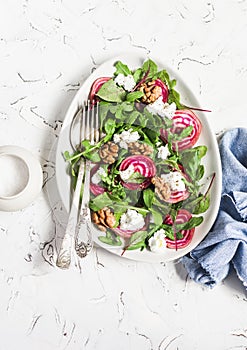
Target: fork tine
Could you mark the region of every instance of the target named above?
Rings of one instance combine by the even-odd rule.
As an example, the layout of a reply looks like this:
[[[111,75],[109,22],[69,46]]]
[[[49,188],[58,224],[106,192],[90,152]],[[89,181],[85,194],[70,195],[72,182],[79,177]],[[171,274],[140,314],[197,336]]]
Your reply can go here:
[[[84,139],[90,140],[90,108],[89,101],[87,101],[86,108],[86,113],[85,118],[86,120],[85,125],[86,123],[85,128],[85,132],[84,137],[85,135]]]
[[[84,102],[82,109],[81,127],[80,130],[80,142],[85,139],[86,135],[86,105]]]
[[[95,142],[98,143],[100,138],[99,123],[99,103],[97,102],[96,106],[95,121]]]
[[[90,141],[91,145],[94,145],[94,141],[95,141],[94,137],[95,127],[94,118],[95,120],[95,114],[94,107],[90,105],[91,114],[90,127],[91,125],[90,130]]]

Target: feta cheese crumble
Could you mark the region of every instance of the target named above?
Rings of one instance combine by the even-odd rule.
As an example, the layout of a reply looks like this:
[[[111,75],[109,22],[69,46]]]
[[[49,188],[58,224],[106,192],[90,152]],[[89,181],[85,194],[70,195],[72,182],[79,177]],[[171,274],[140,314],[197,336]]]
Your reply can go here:
[[[102,177],[106,177],[107,175],[106,171],[101,167],[95,172],[96,173],[92,176],[91,181],[92,183],[97,185],[98,184],[99,184],[102,179]]]
[[[115,81],[117,84],[118,85],[123,87],[126,91],[130,91],[134,88],[136,84],[134,79],[132,75],[129,75],[125,76],[121,73],[116,76]]]
[[[130,130],[125,130],[120,134],[115,134],[114,133],[113,140],[115,143],[119,143],[119,145],[121,148],[128,149],[128,143],[132,142],[136,142],[140,137],[140,136],[137,131],[132,132],[132,129],[128,129]]]
[[[122,215],[120,219],[120,229],[125,230],[130,230],[132,231],[141,229],[144,227],[145,223],[143,215],[142,215],[135,210],[129,209],[128,208],[127,212]]]
[[[164,229],[161,229],[156,232],[155,233],[148,241],[149,246],[151,251],[155,253],[162,253],[166,248],[166,242],[165,237],[166,237]]]
[[[167,158],[170,154],[169,147],[168,149],[168,144],[165,146],[161,146],[158,148],[158,152],[157,157],[163,160],[167,159]]]
[[[133,164],[130,164],[129,167],[122,171],[119,171],[120,176],[123,181],[127,181],[135,171],[135,168]]]
[[[187,189],[183,180],[184,178],[181,174],[180,172],[176,171],[175,172],[171,172],[167,174],[163,174],[162,173],[161,178],[165,180],[165,182],[169,185],[171,190],[174,191],[184,191]]]
[[[166,117],[170,119],[173,117],[176,110],[176,105],[173,101],[171,104],[163,102],[163,98],[161,95],[156,101],[152,103],[147,105],[147,107],[146,107],[149,112],[153,114],[157,114],[162,117]]]

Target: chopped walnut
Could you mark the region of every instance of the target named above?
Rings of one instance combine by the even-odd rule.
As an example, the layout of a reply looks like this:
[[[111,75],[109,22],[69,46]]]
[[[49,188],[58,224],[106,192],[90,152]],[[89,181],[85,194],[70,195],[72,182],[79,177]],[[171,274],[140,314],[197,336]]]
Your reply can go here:
[[[118,156],[118,153],[119,149],[118,145],[113,142],[110,142],[110,141],[101,146],[101,147],[99,151],[99,154],[104,163],[110,164],[114,163]]]
[[[141,84],[138,90],[144,93],[144,95],[141,99],[142,102],[147,104],[152,103],[158,99],[162,94],[162,88],[159,86],[155,85],[155,81],[151,81],[151,82]]]
[[[152,146],[149,145],[145,143],[135,142],[130,142],[128,146],[129,148],[129,152],[134,155],[138,155],[139,154],[148,156],[148,155],[152,154],[153,150]]]
[[[114,227],[116,223],[116,219],[113,212],[110,212],[112,211],[108,208],[106,207],[96,212],[93,212],[92,215],[92,219],[93,221],[98,227],[101,231],[106,231],[107,228],[112,228]]]
[[[151,180],[155,187],[155,192],[161,200],[166,201],[170,198],[171,194],[171,190],[169,185],[165,182],[165,180],[159,177],[155,177]]]

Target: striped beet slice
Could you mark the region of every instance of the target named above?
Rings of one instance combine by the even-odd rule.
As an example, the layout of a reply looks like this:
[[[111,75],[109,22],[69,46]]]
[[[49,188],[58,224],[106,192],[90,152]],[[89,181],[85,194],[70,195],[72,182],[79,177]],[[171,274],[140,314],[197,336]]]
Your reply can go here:
[[[89,95],[89,99],[91,104],[95,104],[95,102],[97,99],[95,95],[97,95],[96,94],[104,83],[111,79],[110,77],[102,77],[97,79],[93,82]]]
[[[200,121],[196,115],[191,111],[191,110],[188,109],[184,110],[179,110],[175,111],[175,113],[172,119],[173,123],[173,125],[169,131],[173,134],[180,134],[186,127],[193,126],[193,129],[189,136],[186,137],[180,141],[174,141],[173,143],[173,147],[175,150],[177,145],[179,151],[189,148],[193,147],[194,145],[197,141],[200,135],[202,126]],[[161,129],[161,136],[167,143],[168,137],[168,133],[165,129]]]
[[[121,162],[119,169],[121,171],[125,170],[131,165],[135,166],[134,167],[134,172],[138,172],[143,176],[146,178],[141,184],[122,181],[123,186],[131,190],[142,189],[143,189],[149,186],[151,182],[152,177],[155,176],[156,172],[156,168],[154,163],[149,157],[141,155],[134,155],[128,157]]]
[[[172,240],[168,238],[166,238],[166,240],[167,248],[176,249],[180,249],[185,247],[190,243],[192,239],[194,234],[195,228],[191,228],[193,229],[186,230],[182,230],[179,232],[183,235],[183,239]],[[182,210],[179,210],[175,221],[175,224],[182,224],[190,220],[192,216],[191,213],[184,209],[180,209]],[[173,222],[172,219],[170,215],[167,215],[164,221],[165,224],[173,226]]]
[[[167,203],[169,203],[173,204],[184,200],[188,198],[189,197],[189,193],[187,189],[184,191],[171,191],[171,195],[169,199],[166,200]]]
[[[169,93],[167,85],[160,79],[156,79],[154,83],[154,85],[159,86],[162,90],[162,94],[163,102],[166,103],[168,99],[168,95]]]

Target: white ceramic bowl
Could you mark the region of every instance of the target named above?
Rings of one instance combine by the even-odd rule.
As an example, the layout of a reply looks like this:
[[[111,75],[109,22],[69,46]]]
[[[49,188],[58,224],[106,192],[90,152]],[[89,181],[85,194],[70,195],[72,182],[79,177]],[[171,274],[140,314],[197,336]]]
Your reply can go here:
[[[41,191],[43,180],[42,168],[38,160],[27,150],[21,147],[10,145],[0,147],[0,211],[16,211],[27,207],[37,196]]]

